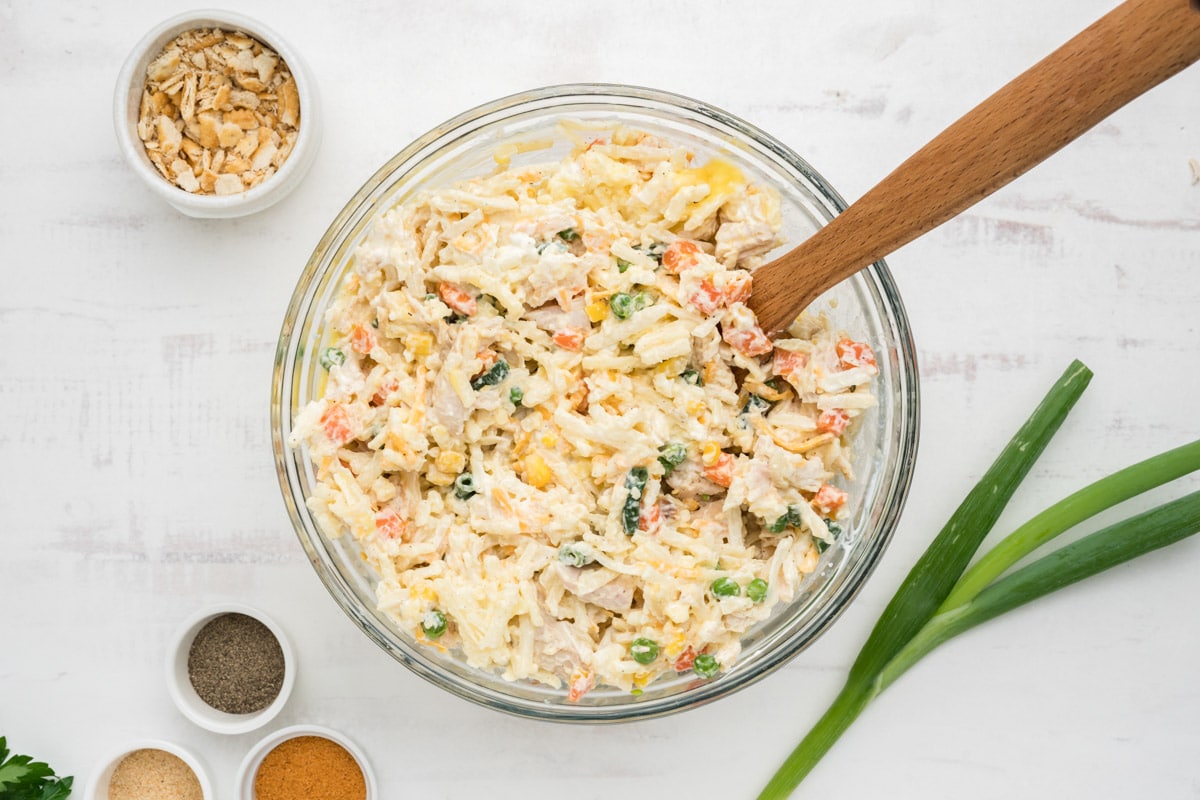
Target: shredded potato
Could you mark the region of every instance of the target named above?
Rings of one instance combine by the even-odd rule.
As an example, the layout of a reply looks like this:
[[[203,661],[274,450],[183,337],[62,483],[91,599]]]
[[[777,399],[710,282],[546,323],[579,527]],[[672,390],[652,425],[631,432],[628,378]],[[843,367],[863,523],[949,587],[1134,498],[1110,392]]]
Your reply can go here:
[[[694,166],[687,151],[639,131],[588,131],[562,163],[517,167],[423,194],[380,215],[358,251],[328,316],[332,344],[319,356],[328,373],[323,395],[298,413],[291,441],[322,467],[308,505],[327,536],[352,535],[378,575],[377,604],[420,643],[458,649],[472,666],[567,688],[573,701],[598,684],[637,691],[659,676],[689,669],[708,677],[736,662],[743,633],[791,599],[839,528],[854,420],[875,404],[869,386],[878,369],[869,346],[834,333],[823,315],[803,315],[779,343],[766,339],[747,306],[754,268],[781,240],[780,199],[769,187],[753,185],[725,160]]]

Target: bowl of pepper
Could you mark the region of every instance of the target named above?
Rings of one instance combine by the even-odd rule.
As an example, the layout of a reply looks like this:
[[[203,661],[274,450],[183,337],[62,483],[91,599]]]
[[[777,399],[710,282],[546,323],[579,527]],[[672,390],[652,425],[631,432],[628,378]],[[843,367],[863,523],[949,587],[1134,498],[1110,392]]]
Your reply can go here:
[[[749,293],[749,268],[715,266],[722,288],[700,282],[684,308],[684,272],[720,251],[713,226],[755,222],[730,211],[707,228],[684,229],[689,208],[700,216],[712,187],[753,186],[778,197],[779,239],[797,244],[832,219],[846,204],[809,164],[776,139],[725,112],[689,98],[626,86],[582,85],[545,88],[498,100],[450,120],[401,151],[361,188],[323,235],[296,287],[279,339],[272,391],[273,444],[282,493],[300,542],[332,597],[362,631],[399,662],[445,690],[490,708],[537,719],[595,723],[652,717],[698,706],[762,679],[810,644],[842,614],[875,566],[896,526],[911,478],[917,441],[918,397],[915,354],[904,308],[885,263],[873,265],[819,298],[811,320],[828,335],[822,351],[832,370],[870,372],[870,387],[849,379],[821,432],[816,414],[782,459],[800,468],[811,449],[837,443],[838,474],[817,463],[808,508],[789,501],[749,520],[745,497],[722,510],[734,463],[749,462],[751,449],[712,441],[737,427],[754,437],[802,391],[768,376],[803,369],[806,331],[795,333],[788,358],[771,361],[772,344],[731,307]],[[663,396],[695,399],[697,412],[676,403],[671,439],[634,442],[626,432],[657,436],[638,408],[620,407],[619,391],[595,388],[662,365],[663,390],[638,396],[649,409]],[[674,194],[679,223],[603,238],[605,219],[631,220],[665,183]],[[553,195],[544,228],[483,233],[468,228]],[[762,386],[729,385],[720,425],[710,426],[704,411],[722,390],[707,365],[740,358],[744,376],[756,371]],[[678,320],[714,345],[710,359],[672,339],[675,365],[653,361],[663,328]],[[586,289],[526,303],[542,280],[571,279],[574,260],[590,259]],[[580,184],[583,164],[603,158],[618,162],[587,198],[552,194]],[[703,518],[705,508],[723,534],[678,535],[679,523]],[[670,146],[678,163],[638,168],[639,152]],[[530,292],[519,298],[504,283],[516,268],[530,269]],[[520,343],[499,355],[487,345],[515,335],[541,349],[527,359]],[[486,195],[487,208],[472,206],[492,179],[513,182],[510,194]],[[692,421],[718,434],[673,436]],[[701,475],[686,491],[670,488],[685,473]],[[413,237],[379,226],[411,220]],[[584,375],[589,359],[614,375]],[[461,263],[439,261],[449,249],[465,254]],[[430,330],[393,334],[416,321]],[[864,410],[847,429],[849,406]]]
[[[186,621],[179,629],[167,660],[167,683],[169,692],[178,709],[191,721],[210,731],[227,734],[239,734],[257,729],[275,717],[287,702],[295,680],[295,660],[291,646],[281,626],[261,611],[241,604],[225,603],[203,610]]]

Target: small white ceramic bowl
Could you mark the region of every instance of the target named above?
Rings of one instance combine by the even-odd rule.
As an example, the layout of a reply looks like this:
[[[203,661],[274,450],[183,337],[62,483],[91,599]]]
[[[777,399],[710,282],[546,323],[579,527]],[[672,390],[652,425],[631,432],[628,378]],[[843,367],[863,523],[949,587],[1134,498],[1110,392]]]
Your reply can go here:
[[[274,732],[258,742],[249,752],[243,760],[237,774],[234,795],[238,800],[255,800],[254,781],[258,770],[267,754],[284,741],[303,736],[319,736],[337,743],[353,756],[362,771],[366,788],[365,800],[375,800],[378,796],[375,779],[370,765],[363,752],[355,743],[336,731],[317,725],[301,724],[284,728]]]
[[[282,628],[271,618],[259,610],[241,604],[230,603],[214,606],[200,612],[189,619],[181,626],[169,651],[166,666],[168,691],[179,710],[194,723],[210,731],[225,734],[241,734],[257,729],[275,717],[286,704],[295,682],[296,660],[289,642]],[[244,614],[260,621],[270,630],[278,641],[284,657],[284,675],[279,694],[271,704],[260,711],[248,714],[232,714],[218,710],[202,700],[191,683],[188,671],[188,659],[191,646],[197,634],[212,619],[228,613]]]
[[[300,183],[314,161],[321,139],[321,110],[317,86],[309,70],[297,51],[276,32],[259,21],[231,11],[206,9],[188,12],[168,19],[150,30],[134,47],[121,69],[115,88],[113,110],[116,137],[124,159],[150,190],[185,215],[201,218],[224,218],[244,216],[263,210],[284,198]],[[276,52],[288,66],[296,82],[300,103],[300,125],[296,142],[291,154],[275,174],[244,192],[226,196],[193,194],[179,188],[162,177],[148,158],[136,128],[147,67],[173,39],[185,31],[207,27],[241,31],[257,39]]]
[[[171,742],[154,739],[141,739],[125,745],[100,761],[90,779],[83,795],[84,800],[108,800],[109,794],[110,782],[117,767],[126,756],[138,750],[148,749],[165,751],[179,758],[191,769],[198,779],[204,800],[211,800],[215,797],[211,782],[206,771],[197,757],[189,750]]]

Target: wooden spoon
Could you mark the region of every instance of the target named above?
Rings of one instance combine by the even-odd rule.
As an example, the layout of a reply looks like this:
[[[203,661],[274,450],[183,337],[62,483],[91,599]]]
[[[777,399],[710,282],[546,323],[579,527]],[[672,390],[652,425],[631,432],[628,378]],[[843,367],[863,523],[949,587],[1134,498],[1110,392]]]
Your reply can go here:
[[[960,213],[1059,150],[1117,109],[1200,58],[1200,0],[1168,0],[1127,0],[959,119],[818,232],[791,251],[754,271],[754,289],[749,305],[767,334],[779,333],[822,292]]]

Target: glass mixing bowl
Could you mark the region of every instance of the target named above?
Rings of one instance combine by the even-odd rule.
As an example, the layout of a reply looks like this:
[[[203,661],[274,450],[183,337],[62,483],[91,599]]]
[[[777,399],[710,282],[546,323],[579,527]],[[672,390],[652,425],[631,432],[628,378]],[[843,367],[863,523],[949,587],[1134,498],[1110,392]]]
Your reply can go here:
[[[420,137],[385,164],[351,199],[326,231],[306,266],[289,305],[278,343],[272,385],[273,448],[283,497],[301,544],[334,600],[366,635],[403,665],[441,688],[484,706],[527,717],[574,722],[618,721],[662,715],[706,703],[763,678],[812,643],[846,608],[877,563],[897,523],[910,484],[918,434],[918,384],[913,342],[900,298],[884,261],[877,262],[819,298],[815,305],[829,312],[834,328],[873,345],[881,370],[875,386],[879,405],[861,418],[853,447],[857,478],[850,486],[844,537],[822,555],[821,563],[792,601],[745,635],[740,660],[717,678],[700,682],[690,673],[659,679],[638,695],[600,686],[576,702],[568,702],[565,690],[529,681],[507,682],[498,674],[469,667],[459,653],[420,646],[375,608],[375,579],[352,537],[329,538],[322,531],[304,504],[316,477],[305,449],[292,450],[287,443],[297,412],[319,395],[322,371],[317,362],[327,336],[325,317],[354,252],[375,217],[422,190],[493,172],[498,145],[552,139],[554,147],[512,156],[513,166],[562,158],[571,146],[555,127],[563,119],[604,126],[624,124],[691,148],[699,164],[716,155],[734,163],[751,181],[776,187],[781,194],[787,246],[800,242],[846,207],[844,201],[809,165],[779,141],[730,114],[689,98],[646,89],[611,85],[572,85],[551,87],[504,98],[462,114]]]

